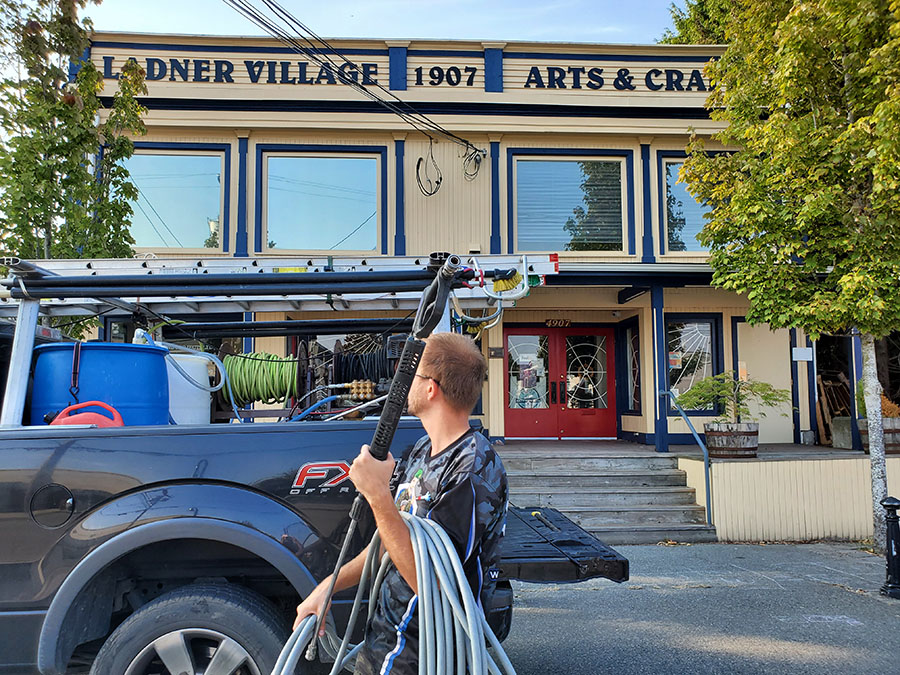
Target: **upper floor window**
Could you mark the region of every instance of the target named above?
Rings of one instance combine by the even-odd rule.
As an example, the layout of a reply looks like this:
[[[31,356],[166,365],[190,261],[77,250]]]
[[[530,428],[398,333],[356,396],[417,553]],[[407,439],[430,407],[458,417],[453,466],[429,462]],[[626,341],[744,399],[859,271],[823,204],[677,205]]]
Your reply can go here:
[[[545,159],[519,158],[515,163],[515,213],[517,251],[623,251],[624,212],[623,177],[624,160],[615,159]]]
[[[680,171],[683,165],[683,160],[665,160],[663,165],[665,173],[665,206],[664,213],[667,236],[667,251],[672,252],[704,252],[708,250],[697,240],[697,236],[705,225],[704,214],[710,210],[708,206],[699,202],[688,192],[686,184],[678,181]]]
[[[378,247],[382,205],[379,199],[379,157],[372,156],[300,155],[280,153],[265,155],[265,249],[373,251]]]
[[[138,198],[131,203],[133,213],[131,231],[136,248],[220,249],[222,245],[222,232],[224,196],[223,179],[224,154],[220,152],[169,152],[138,150],[124,163],[138,192]]]

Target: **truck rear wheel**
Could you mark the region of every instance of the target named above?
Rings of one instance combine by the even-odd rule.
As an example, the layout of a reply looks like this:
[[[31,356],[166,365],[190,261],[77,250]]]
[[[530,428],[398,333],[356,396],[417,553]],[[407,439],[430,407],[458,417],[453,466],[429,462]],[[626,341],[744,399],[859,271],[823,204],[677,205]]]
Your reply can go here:
[[[161,596],[136,611],[115,630],[101,648],[91,670],[91,675],[267,675],[272,669],[288,634],[283,620],[265,598],[242,587],[228,584],[196,584],[183,587]]]

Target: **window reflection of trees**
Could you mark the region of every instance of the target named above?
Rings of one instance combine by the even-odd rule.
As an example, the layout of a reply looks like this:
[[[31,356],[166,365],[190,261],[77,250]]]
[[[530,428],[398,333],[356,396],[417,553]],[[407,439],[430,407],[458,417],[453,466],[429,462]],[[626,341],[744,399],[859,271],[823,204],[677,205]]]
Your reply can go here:
[[[577,205],[563,227],[571,237],[564,250],[572,251],[597,250],[618,251],[622,250],[622,210],[621,187],[621,166],[620,162],[598,161],[578,162],[582,172],[583,180],[580,187],[584,194],[584,205]]]

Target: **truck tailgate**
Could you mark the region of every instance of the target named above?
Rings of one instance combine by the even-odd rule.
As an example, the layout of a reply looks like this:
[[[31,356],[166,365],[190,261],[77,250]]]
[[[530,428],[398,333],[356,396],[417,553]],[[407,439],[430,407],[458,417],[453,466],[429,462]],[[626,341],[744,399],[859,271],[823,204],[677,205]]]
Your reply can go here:
[[[505,536],[502,541],[501,573],[503,577],[531,582],[574,582],[597,577],[604,577],[616,582],[626,581],[629,577],[629,564],[627,559],[594,537],[555,509],[547,508],[524,509],[509,505]]]

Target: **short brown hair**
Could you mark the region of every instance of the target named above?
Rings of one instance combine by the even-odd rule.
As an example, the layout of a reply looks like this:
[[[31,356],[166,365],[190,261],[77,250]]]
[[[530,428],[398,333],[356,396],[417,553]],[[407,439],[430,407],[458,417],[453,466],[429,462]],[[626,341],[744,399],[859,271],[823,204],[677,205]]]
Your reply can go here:
[[[427,343],[419,371],[437,380],[444,397],[451,406],[457,409],[471,412],[480,397],[486,370],[486,362],[481,352],[472,339],[457,333],[437,333],[427,338]]]

